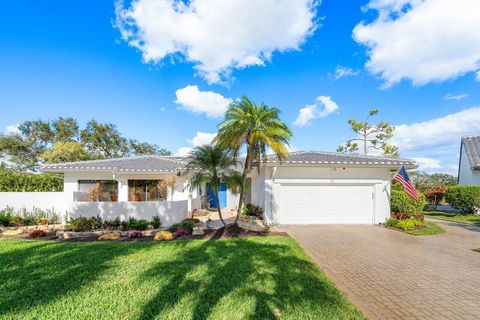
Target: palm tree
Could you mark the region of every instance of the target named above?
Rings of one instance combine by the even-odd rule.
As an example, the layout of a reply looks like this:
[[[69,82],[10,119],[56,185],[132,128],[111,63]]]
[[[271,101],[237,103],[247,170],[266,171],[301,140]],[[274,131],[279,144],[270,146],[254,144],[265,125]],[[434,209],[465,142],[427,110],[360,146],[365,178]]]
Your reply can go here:
[[[241,212],[246,184],[247,173],[251,170],[253,161],[260,165],[260,161],[266,161],[267,157],[267,148],[274,152],[280,160],[288,158],[288,152],[289,140],[293,134],[285,123],[281,122],[279,118],[280,110],[263,104],[257,105],[247,97],[243,96],[240,101],[232,103],[227,110],[224,121],[218,125],[218,134],[215,141],[221,147],[231,149],[236,160],[242,147],[246,146],[246,155],[244,160],[242,178],[240,189],[240,194],[235,223],[237,222]]]
[[[190,188],[199,187],[209,184],[214,192],[218,213],[223,225],[226,225],[222,215],[219,203],[219,189],[221,183],[225,183],[229,190],[237,194],[241,183],[241,176],[236,170],[237,162],[233,156],[231,151],[224,149],[217,145],[206,145],[195,148],[190,154],[187,166],[187,172],[192,174],[190,181]]]

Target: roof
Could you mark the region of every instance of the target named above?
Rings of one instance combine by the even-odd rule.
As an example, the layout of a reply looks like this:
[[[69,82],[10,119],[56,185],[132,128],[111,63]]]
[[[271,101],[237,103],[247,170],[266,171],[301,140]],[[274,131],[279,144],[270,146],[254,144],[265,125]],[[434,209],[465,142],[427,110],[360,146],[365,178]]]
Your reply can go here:
[[[141,172],[145,173],[152,172],[177,172],[178,170],[185,169],[186,165],[185,158],[164,156],[140,156],[136,157],[132,157],[112,159],[72,162],[52,164],[46,164],[41,171],[48,172],[88,171],[104,171],[127,172]]]
[[[408,169],[413,169],[418,167],[413,160],[378,156],[369,156],[354,154],[347,154],[330,152],[310,151],[300,151],[296,152],[290,152],[287,160],[280,161],[274,154],[267,157],[267,163],[274,164],[278,163],[287,164],[299,164],[334,165],[357,166],[370,166],[391,167],[396,168],[401,165],[405,166]]]
[[[173,172],[186,169],[187,161],[187,157],[171,156],[141,156],[137,157],[133,157],[113,159],[84,161],[52,164],[46,164],[41,171],[48,172],[91,171],[103,171],[126,172],[138,173]],[[360,155],[313,151],[290,152],[288,160],[279,161],[274,155],[267,156],[267,164],[275,164],[306,165],[310,164],[324,166],[338,165],[349,166],[360,166],[389,167],[396,168],[402,164],[408,169],[412,169],[417,167],[414,161],[410,160],[373,156],[366,156]]]
[[[469,136],[467,137],[463,137],[462,140],[462,146],[464,147],[470,166],[471,170],[480,170],[480,136]]]

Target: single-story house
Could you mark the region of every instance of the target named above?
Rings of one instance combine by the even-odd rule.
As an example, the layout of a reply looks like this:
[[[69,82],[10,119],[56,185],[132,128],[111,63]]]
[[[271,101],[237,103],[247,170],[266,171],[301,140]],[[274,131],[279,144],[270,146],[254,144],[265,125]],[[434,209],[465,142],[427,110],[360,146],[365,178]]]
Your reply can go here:
[[[390,191],[391,171],[399,169],[402,165],[409,169],[417,168],[413,161],[393,158],[311,151],[291,152],[287,160],[280,161],[274,156],[269,156],[267,160],[249,172],[245,201],[264,208],[265,219],[268,223],[285,224],[374,224],[386,222],[390,214]],[[48,204],[65,212],[71,217],[81,215],[87,216],[100,215],[107,219],[119,216],[126,218],[132,216],[147,218],[157,214],[161,217],[163,225],[170,225],[188,217],[192,210],[208,204],[209,188],[189,189],[188,177],[185,173],[187,159],[183,157],[165,156],[142,156],[137,157],[44,165],[43,172],[64,173],[64,191],[52,198],[42,196],[43,201],[48,198]],[[238,196],[222,185],[220,193],[220,207],[235,209],[238,204]],[[159,181],[175,181],[175,187],[166,195],[158,190]],[[100,185],[100,190],[96,190],[94,202],[91,196],[92,190]],[[40,201],[40,197],[30,196],[31,202]],[[0,196],[0,207],[5,206],[5,199]],[[215,202],[210,202],[210,206],[217,206]]]
[[[469,136],[461,138],[460,157],[459,161],[458,180],[458,185],[480,185],[480,136]]]

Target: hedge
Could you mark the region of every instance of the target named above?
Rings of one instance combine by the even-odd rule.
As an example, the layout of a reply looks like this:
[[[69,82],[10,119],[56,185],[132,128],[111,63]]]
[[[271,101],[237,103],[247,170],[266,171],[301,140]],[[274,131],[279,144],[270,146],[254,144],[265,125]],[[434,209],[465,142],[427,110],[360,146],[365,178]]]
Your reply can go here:
[[[427,203],[423,194],[419,194],[420,199],[421,200],[417,201],[411,198],[403,191],[395,190],[391,190],[391,199],[390,204],[392,213],[396,213],[407,214],[407,216],[413,216],[422,215],[424,207]]]
[[[27,192],[34,191],[38,192],[47,191],[63,191],[63,175],[46,173],[40,174],[33,174],[17,173],[6,170],[0,170],[0,192]]]
[[[465,213],[477,213],[480,209],[480,186],[453,186],[448,188],[445,194],[445,199],[451,206],[464,212]]]

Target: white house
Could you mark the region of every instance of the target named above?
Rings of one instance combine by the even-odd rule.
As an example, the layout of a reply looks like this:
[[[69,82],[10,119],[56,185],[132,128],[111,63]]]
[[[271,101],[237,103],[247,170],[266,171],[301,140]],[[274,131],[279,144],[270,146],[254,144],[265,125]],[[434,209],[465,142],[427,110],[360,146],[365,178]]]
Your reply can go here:
[[[414,161],[381,157],[353,155],[323,152],[308,151],[290,153],[288,160],[281,162],[274,156],[269,156],[266,163],[262,163],[249,174],[245,200],[263,208],[267,223],[290,224],[373,224],[386,222],[390,214],[390,187],[391,171],[399,169],[403,164],[408,170],[416,167]],[[159,214],[165,227],[188,217],[192,210],[201,207],[202,201],[208,199],[208,191],[205,187],[198,190],[189,188],[188,177],[185,173],[186,158],[165,156],[144,156],[118,159],[88,161],[45,165],[43,172],[64,173],[64,191],[56,193],[0,193],[0,208],[7,206],[51,208],[58,212],[65,212],[67,217],[100,215],[107,219],[119,216],[124,219],[132,216],[143,218],[150,218],[155,215]],[[223,208],[236,208],[239,197],[222,186],[220,193],[220,204],[209,203],[214,206],[219,205]],[[164,199],[156,187],[160,180],[171,181],[174,178],[176,183],[174,190]],[[93,188],[98,185],[102,186],[94,201],[88,196]]]
[[[459,167],[458,176],[458,185],[480,185],[480,136],[470,136],[462,138],[461,142],[460,153]]]

